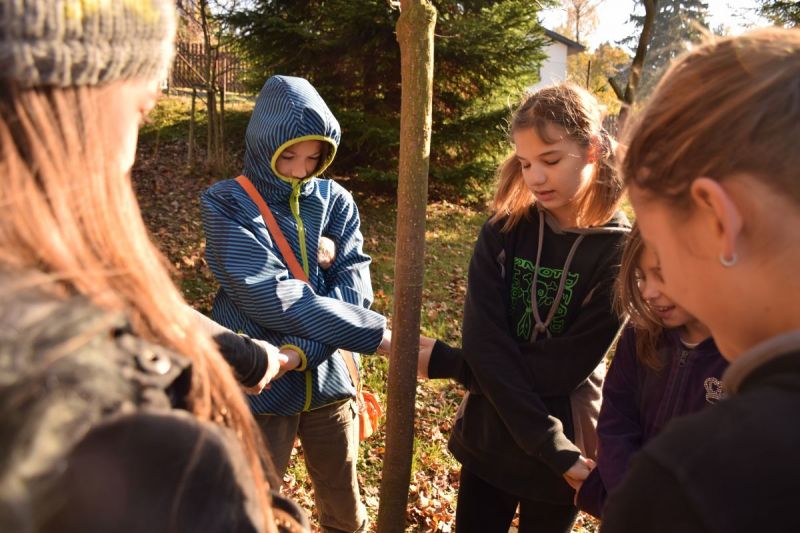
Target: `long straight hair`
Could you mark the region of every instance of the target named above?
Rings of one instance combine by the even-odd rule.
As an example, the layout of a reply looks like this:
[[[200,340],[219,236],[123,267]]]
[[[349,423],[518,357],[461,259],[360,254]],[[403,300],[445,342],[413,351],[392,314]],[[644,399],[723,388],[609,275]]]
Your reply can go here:
[[[210,338],[197,329],[186,303],[169,276],[165,259],[150,241],[128,175],[121,171],[118,139],[114,139],[114,113],[109,110],[109,93],[116,90],[114,84],[94,87],[21,89],[7,85],[0,86],[0,177],[2,188],[0,227],[0,269],[23,276],[36,272],[29,282],[63,299],[81,295],[102,309],[126,314],[136,335],[176,351],[193,361],[189,408],[198,417],[232,429],[241,442],[259,490],[266,526],[270,531],[273,523],[261,457],[264,447],[241,390]]]
[[[626,240],[621,259],[620,269],[614,287],[614,308],[619,316],[627,316],[636,333],[636,356],[645,365],[656,370],[663,368],[664,362],[659,358],[658,349],[664,330],[662,323],[655,317],[650,307],[644,299],[639,284],[641,273],[640,265],[645,246],[637,225],[634,225]]]
[[[602,225],[609,221],[618,209],[624,190],[622,180],[615,168],[615,143],[603,126],[604,109],[591,94],[576,85],[564,83],[524,94],[520,104],[512,115],[509,133],[510,139],[514,132],[527,128],[534,129],[543,142],[550,144],[559,141],[548,136],[548,126],[554,126],[562,130],[567,138],[575,142],[584,150],[594,149],[597,157],[596,170],[590,183],[576,199],[576,217],[578,227],[589,227]],[[521,164],[514,154],[510,154],[498,168],[497,179],[499,184],[493,201],[494,221],[506,218],[502,231],[510,231],[528,212],[536,198],[523,181]]]

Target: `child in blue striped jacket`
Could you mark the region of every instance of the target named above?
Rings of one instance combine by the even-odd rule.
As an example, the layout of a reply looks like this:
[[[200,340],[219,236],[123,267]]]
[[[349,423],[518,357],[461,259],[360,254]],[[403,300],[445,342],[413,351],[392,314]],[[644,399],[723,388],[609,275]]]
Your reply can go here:
[[[340,139],[340,125],[315,89],[304,79],[274,75],[264,84],[247,129],[243,172],[267,204],[309,281],[295,280],[254,202],[235,180],[219,181],[203,193],[201,203],[207,241],[206,258],[221,287],[213,305],[212,318],[227,327],[280,346],[287,359],[279,375],[262,394],[250,397],[251,406],[266,438],[277,474],[282,477],[288,465],[295,437],[299,436],[313,484],[320,523],[324,531],[361,531],[366,526],[366,514],[360,499],[356,475],[358,427],[356,392],[339,348],[362,353],[372,353],[389,342],[385,318],[369,310],[373,297],[368,266],[371,258],[363,252],[358,210],[350,193],[332,180],[319,177],[332,161]],[[336,243],[335,258],[324,269],[316,262],[317,248],[323,235]]]

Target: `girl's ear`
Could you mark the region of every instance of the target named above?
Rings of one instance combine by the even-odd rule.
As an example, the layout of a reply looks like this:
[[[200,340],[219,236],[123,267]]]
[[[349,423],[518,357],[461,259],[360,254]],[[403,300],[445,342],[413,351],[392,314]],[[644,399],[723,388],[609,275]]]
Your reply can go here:
[[[718,253],[721,258],[735,258],[737,241],[742,232],[743,220],[742,212],[729,193],[718,181],[705,177],[694,179],[690,189],[691,196],[696,208],[707,222],[706,228],[716,248],[713,252]]]

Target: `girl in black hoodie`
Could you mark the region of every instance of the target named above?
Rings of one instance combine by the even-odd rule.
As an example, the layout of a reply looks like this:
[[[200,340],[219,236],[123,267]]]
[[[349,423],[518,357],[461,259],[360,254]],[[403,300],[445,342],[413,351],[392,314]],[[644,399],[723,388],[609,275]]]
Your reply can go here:
[[[507,532],[519,504],[521,531],[569,532],[578,510],[573,505],[574,491],[594,466],[595,430],[604,365],[603,356],[621,325],[611,306],[611,288],[620,261],[621,241],[630,228],[627,219],[617,208],[624,188],[612,167],[613,143],[602,127],[602,109],[590,94],[572,85],[558,85],[525,95],[511,119],[510,137],[515,150],[500,167],[493,215],[483,226],[470,262],[463,328],[463,350],[455,350],[437,341],[428,365],[423,349],[422,359],[430,377],[454,377],[469,387],[469,393],[462,405],[449,442],[451,451],[462,464],[456,520],[458,532]]]

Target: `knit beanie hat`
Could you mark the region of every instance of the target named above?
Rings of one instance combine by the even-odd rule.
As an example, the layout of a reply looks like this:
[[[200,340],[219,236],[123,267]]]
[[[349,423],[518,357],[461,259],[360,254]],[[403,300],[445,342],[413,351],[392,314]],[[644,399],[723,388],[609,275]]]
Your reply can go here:
[[[66,87],[84,85],[95,85],[123,79],[157,79],[165,76],[173,56],[173,42],[175,30],[175,0],[0,0],[0,79],[25,88],[40,86]]]

